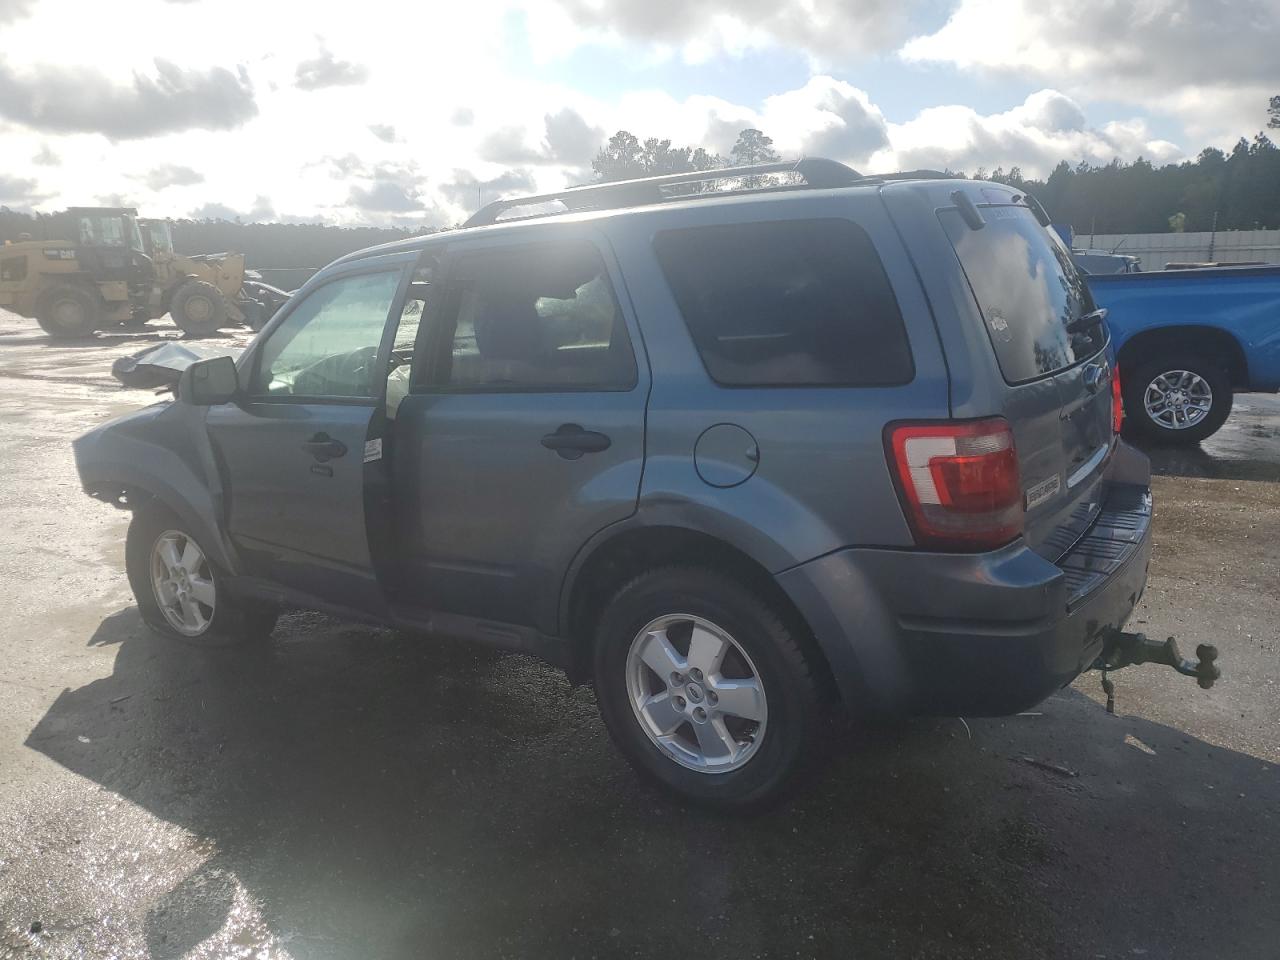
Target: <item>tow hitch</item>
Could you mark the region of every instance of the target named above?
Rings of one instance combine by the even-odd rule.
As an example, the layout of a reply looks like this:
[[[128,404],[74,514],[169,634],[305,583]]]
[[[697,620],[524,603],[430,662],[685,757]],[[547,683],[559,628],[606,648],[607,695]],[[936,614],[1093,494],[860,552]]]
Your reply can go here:
[[[1102,671],[1102,686],[1107,698],[1106,711],[1114,714],[1115,686],[1107,673],[1129,666],[1147,663],[1165,664],[1183,675],[1195,678],[1202,689],[1210,689],[1221,676],[1221,671],[1215,662],[1218,656],[1218,648],[1209,644],[1199,644],[1196,649],[1197,660],[1184,659],[1173,636],[1162,642],[1149,639],[1146,634],[1111,630],[1104,641],[1103,648],[1092,667]]]

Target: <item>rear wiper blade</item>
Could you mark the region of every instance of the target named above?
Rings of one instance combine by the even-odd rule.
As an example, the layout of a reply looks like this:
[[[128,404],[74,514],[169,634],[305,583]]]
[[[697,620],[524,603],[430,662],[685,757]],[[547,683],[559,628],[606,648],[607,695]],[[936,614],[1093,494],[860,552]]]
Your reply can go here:
[[[1067,332],[1073,334],[1081,332],[1095,325],[1102,323],[1109,311],[1104,307],[1084,314],[1068,322],[1065,328]]]

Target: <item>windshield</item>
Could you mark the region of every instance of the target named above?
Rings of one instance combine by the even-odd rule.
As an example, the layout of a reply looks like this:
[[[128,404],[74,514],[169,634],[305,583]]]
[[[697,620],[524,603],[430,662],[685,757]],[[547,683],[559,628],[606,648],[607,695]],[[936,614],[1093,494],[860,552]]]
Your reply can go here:
[[[173,253],[173,247],[168,222],[153,222],[146,225],[147,235],[151,250],[158,253]]]
[[[80,232],[80,242],[84,245],[122,247],[126,245],[125,231],[121,217],[112,215],[82,215],[79,222]]]
[[[1053,232],[1040,225],[1029,208],[1019,205],[983,206],[981,210],[985,225],[976,230],[967,225],[957,210],[940,210],[939,216],[958,256],[982,315],[1003,375],[1011,383],[1027,382],[1062,370],[1095,355],[1105,344],[1105,328],[1101,322],[1073,324],[1078,318],[1093,313],[1096,307],[1083,277],[1072,261],[1071,253]]]

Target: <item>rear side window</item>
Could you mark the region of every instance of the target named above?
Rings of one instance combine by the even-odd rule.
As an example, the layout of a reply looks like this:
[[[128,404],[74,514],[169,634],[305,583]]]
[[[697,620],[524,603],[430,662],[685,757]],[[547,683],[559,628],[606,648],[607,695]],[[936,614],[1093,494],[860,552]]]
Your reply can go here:
[[[654,240],[657,257],[708,372],[717,383],[728,386],[895,385],[909,382],[915,373],[902,315],[869,235],[851,220],[833,219],[774,221],[704,227],[664,232]]]
[[[624,323],[605,264],[597,250],[587,243],[557,243],[487,251],[468,255],[456,265],[444,317],[446,350],[437,361],[433,379],[435,385],[480,392],[534,390],[629,390],[636,384],[637,369]]]
[[[1069,251],[1037,220],[1028,208],[1021,206],[997,206],[981,208],[986,225],[975,231],[953,209],[938,214],[956,252],[981,311],[1004,378],[1011,383],[1021,383],[1049,375],[1095,355],[1105,344],[1105,331],[1101,323],[1088,324],[1076,331],[1068,330],[1073,321],[1097,309],[1082,274],[1075,268]]]

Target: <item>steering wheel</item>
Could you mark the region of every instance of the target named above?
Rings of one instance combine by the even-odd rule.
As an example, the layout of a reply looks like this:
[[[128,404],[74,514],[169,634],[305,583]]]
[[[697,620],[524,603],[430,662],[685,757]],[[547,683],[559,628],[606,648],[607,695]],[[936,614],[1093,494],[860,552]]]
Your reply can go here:
[[[302,371],[295,377],[293,393],[299,395],[364,396],[372,384],[371,369],[378,348],[370,346],[325,358]]]

